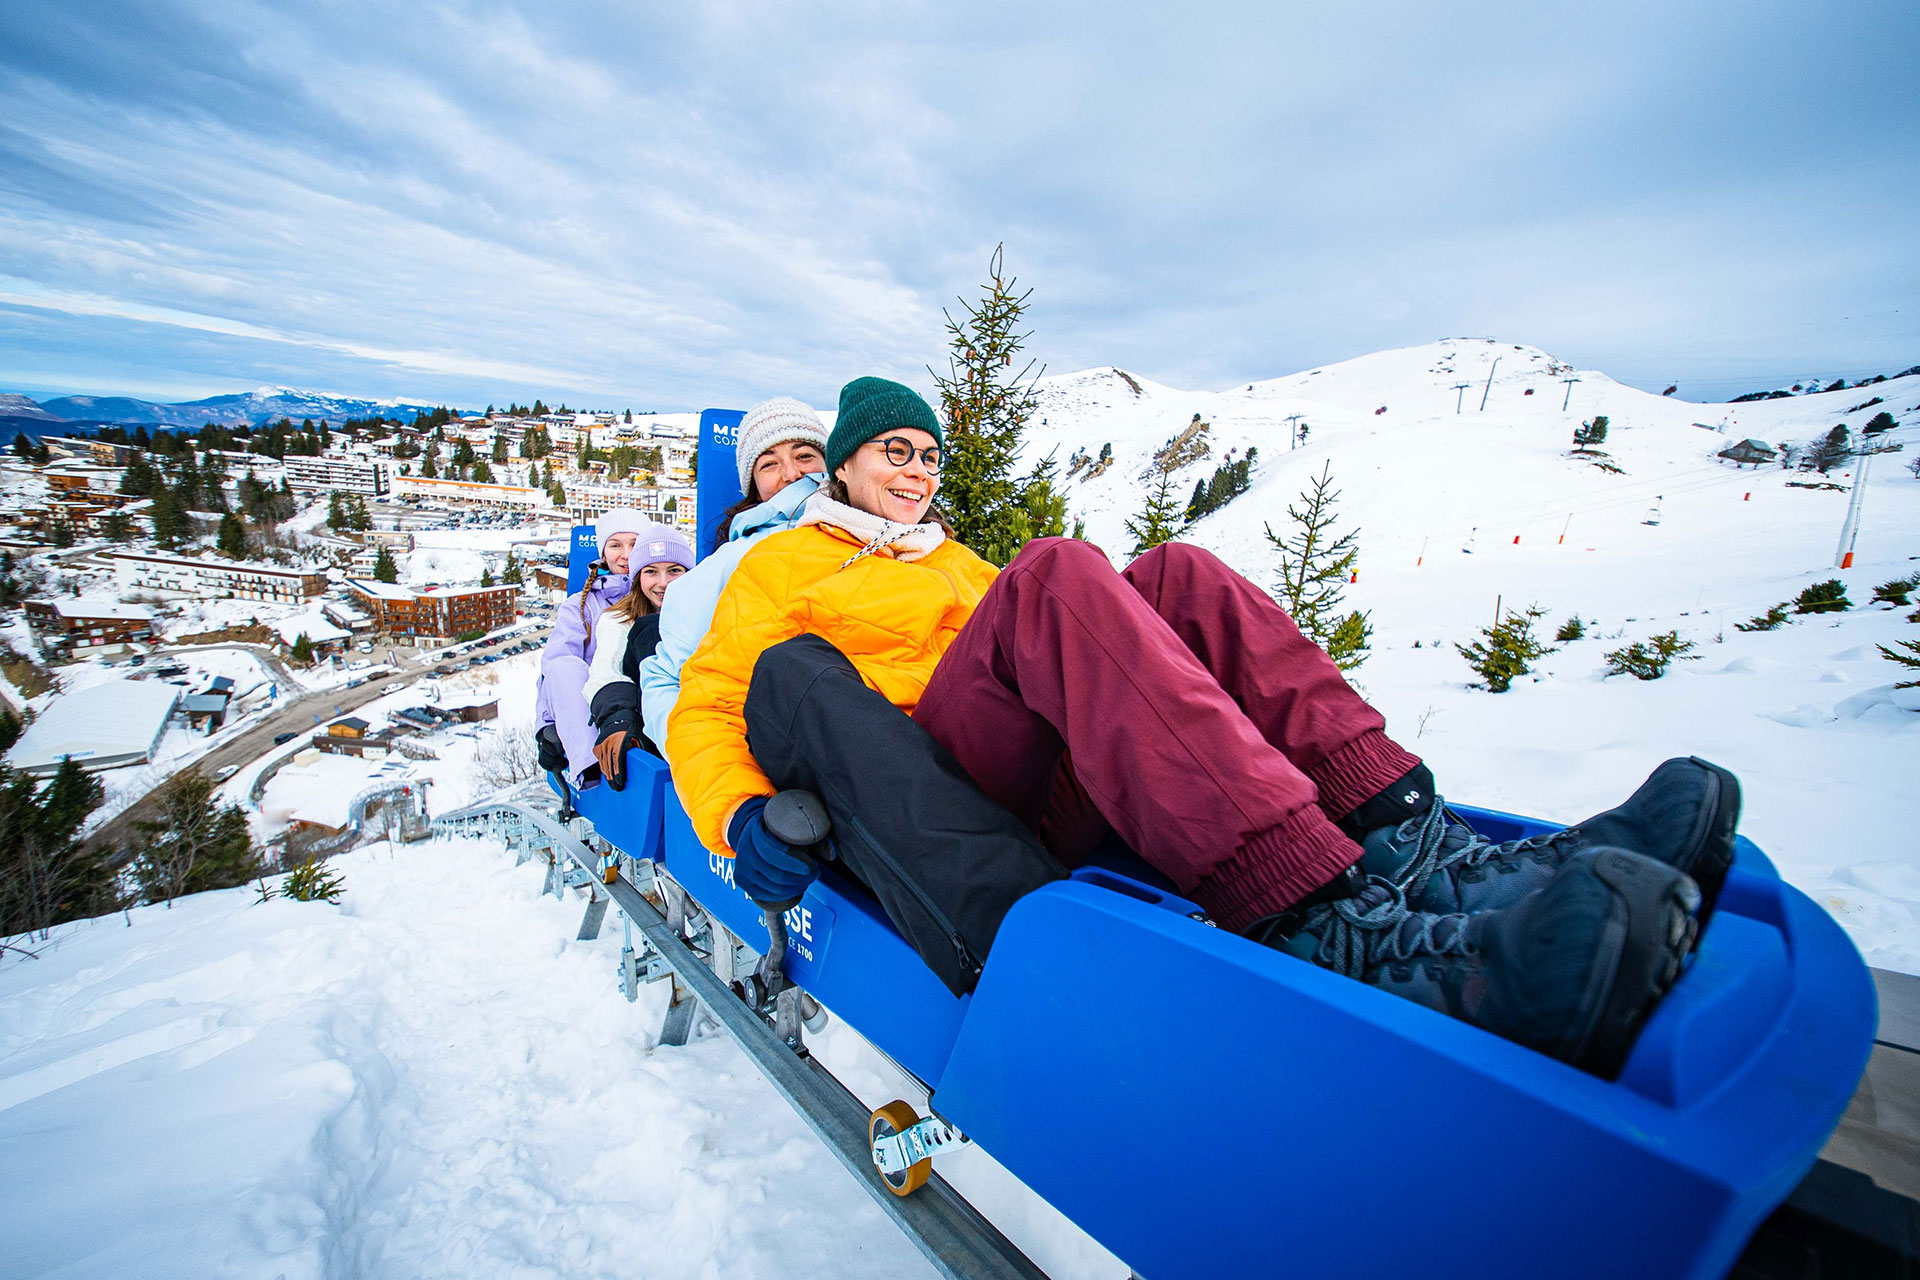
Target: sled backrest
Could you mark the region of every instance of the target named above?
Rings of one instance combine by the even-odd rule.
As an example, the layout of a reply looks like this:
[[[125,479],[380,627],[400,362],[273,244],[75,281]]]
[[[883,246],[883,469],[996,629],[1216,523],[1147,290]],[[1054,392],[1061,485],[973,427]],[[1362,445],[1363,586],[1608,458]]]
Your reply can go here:
[[[697,517],[696,558],[703,558],[711,550],[715,531],[723,514],[743,497],[735,456],[738,427],[744,416],[743,410],[707,409],[701,413],[697,453]]]

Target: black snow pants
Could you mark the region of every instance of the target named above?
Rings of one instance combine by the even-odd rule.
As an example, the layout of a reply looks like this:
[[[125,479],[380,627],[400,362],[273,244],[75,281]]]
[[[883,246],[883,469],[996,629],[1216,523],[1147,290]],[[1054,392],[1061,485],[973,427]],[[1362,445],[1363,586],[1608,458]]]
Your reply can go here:
[[[985,795],[951,755],[920,726],[864,683],[850,661],[828,641],[807,633],[763,651],[756,663],[744,709],[749,748],[775,787],[809,789],[821,797],[833,822],[832,849],[842,866],[871,889],[900,933],[955,995],[972,990],[1006,912],[1019,897],[1067,874],[1030,829]]]

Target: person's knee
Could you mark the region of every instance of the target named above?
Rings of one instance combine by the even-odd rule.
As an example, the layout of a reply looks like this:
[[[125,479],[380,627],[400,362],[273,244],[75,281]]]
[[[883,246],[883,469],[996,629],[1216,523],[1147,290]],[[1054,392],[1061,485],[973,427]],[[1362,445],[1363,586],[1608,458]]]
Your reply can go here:
[[[749,713],[771,705],[792,705],[797,703],[821,674],[836,671],[857,675],[850,661],[832,644],[822,637],[809,633],[789,638],[767,648],[756,659],[746,700]]]
[[[1150,549],[1134,561],[1130,568],[1165,577],[1182,578],[1215,572],[1226,566],[1218,557],[1206,549],[1182,542],[1168,541]]]
[[[1104,553],[1096,546],[1083,540],[1065,537],[1049,537],[1029,540],[1005,570],[1006,574],[1035,575],[1044,578],[1071,577],[1103,572],[1109,574],[1114,572]]]

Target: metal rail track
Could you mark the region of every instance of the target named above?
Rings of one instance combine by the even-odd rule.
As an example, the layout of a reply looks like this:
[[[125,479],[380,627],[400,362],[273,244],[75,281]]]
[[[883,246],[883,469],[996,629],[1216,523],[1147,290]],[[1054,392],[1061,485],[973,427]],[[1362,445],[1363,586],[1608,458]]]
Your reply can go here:
[[[507,800],[486,802],[434,819],[435,834],[482,833],[499,837],[525,854],[549,856],[548,890],[560,895],[569,882],[589,890],[590,900],[581,936],[596,935],[605,903],[601,889],[643,936],[647,945],[710,1014],[939,1273],[951,1280],[1044,1280],[1046,1274],[936,1173],[910,1198],[888,1192],[873,1167],[868,1137],[869,1109],[803,1049],[796,1051],[716,973],[660,910],[623,874],[602,886],[600,856],[549,815],[525,803]],[[577,875],[566,872],[563,860],[573,862]]]

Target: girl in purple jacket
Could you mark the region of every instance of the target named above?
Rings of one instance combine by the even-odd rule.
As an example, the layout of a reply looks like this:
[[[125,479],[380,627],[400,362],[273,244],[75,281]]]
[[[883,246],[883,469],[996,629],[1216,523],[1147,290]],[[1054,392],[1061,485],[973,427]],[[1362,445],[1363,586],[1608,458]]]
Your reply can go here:
[[[630,557],[640,532],[653,522],[636,509],[624,508],[604,512],[594,523],[600,556],[581,591],[569,596],[556,614],[554,628],[544,649],[536,707],[536,732],[541,744],[542,766],[556,772],[564,767],[569,783],[576,787],[600,777],[594,753],[596,737],[584,691],[594,650],[594,628],[601,614],[630,591]]]

